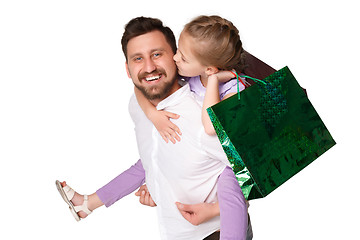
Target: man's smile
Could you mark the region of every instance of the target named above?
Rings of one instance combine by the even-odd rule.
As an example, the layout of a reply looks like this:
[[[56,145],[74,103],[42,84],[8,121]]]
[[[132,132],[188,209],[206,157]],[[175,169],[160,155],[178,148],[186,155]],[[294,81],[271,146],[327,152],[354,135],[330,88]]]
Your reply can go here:
[[[145,77],[145,80],[149,82],[157,80],[161,78],[162,76],[162,74],[158,74],[160,75],[156,75]]]

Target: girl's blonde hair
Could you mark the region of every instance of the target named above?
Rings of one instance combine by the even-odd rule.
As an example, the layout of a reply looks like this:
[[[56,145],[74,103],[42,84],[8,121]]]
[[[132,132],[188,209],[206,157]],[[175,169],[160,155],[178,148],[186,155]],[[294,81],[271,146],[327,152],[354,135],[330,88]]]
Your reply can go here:
[[[229,21],[219,16],[212,15],[214,16],[200,16],[185,25],[183,32],[188,34],[195,39],[195,45],[192,49],[193,53],[204,66],[214,66],[222,70],[230,70],[234,69],[239,73],[243,71],[245,67],[245,63],[244,61],[245,55],[239,35],[238,29]]]

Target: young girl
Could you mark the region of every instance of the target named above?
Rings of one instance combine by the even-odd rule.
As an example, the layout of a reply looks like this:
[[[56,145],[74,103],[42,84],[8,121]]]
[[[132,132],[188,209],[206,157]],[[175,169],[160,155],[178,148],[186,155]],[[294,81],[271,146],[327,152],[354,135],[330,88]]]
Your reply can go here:
[[[207,108],[237,93],[238,92],[237,79],[229,80],[234,77],[233,69],[240,74],[244,68],[242,43],[239,37],[238,31],[234,25],[229,21],[218,16],[200,16],[187,24],[181,34],[179,39],[177,52],[174,57],[178,70],[179,75],[186,77],[191,89],[195,94],[197,99],[202,105],[202,122],[206,133],[210,135],[216,134],[207,112]],[[221,224],[220,239],[245,239],[247,224],[247,215],[244,224],[244,216],[239,216],[243,212],[245,202],[240,188],[233,173],[231,168],[227,167],[218,179],[218,199],[219,203]],[[135,88],[135,93],[139,103],[146,115],[152,122],[166,142],[170,141],[174,143],[180,140],[181,130],[168,119],[182,117],[169,112],[159,111],[144,97],[140,91]],[[242,84],[239,90],[246,88]]]

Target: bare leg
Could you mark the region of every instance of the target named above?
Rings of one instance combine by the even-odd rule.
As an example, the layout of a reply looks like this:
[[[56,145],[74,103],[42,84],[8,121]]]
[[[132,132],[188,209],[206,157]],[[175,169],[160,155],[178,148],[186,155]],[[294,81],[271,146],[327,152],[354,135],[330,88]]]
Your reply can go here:
[[[88,209],[91,211],[95,210],[95,209],[104,205],[104,203],[100,200],[96,192],[88,196]],[[80,193],[75,192],[74,196],[71,200],[71,201],[74,205],[75,206],[82,205],[84,200],[84,195],[78,194]],[[81,210],[78,214],[80,218],[86,218],[88,214],[87,214]],[[64,187],[66,186],[66,182],[64,181],[62,182],[61,183],[62,187]]]

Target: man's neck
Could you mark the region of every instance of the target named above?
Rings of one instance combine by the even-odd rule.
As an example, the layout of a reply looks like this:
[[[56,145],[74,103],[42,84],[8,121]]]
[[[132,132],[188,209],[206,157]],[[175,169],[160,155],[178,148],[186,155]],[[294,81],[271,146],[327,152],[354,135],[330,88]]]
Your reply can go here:
[[[172,87],[166,97],[165,97],[161,99],[148,100],[154,105],[155,106],[156,106],[162,101],[174,93],[181,88],[180,83],[179,85],[178,81],[175,81],[174,85]]]

